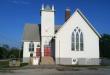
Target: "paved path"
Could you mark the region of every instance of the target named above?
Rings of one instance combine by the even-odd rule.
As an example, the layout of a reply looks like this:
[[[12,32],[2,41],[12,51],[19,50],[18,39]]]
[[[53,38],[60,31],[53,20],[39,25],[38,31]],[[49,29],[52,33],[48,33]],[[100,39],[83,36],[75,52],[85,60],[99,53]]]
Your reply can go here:
[[[65,71],[61,69],[57,70],[59,69],[55,70],[57,69],[26,69],[12,70],[7,70],[3,71],[3,70],[0,71],[0,75],[110,75],[110,69],[108,68],[97,68],[99,69],[93,68],[76,68],[78,69],[74,69],[70,71],[69,70],[65,70]]]

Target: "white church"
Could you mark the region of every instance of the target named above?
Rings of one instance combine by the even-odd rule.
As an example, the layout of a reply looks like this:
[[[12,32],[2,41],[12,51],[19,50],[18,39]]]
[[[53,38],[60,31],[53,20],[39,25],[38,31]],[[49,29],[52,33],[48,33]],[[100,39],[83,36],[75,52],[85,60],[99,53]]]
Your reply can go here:
[[[100,64],[99,59],[99,39],[101,36],[95,29],[92,25],[82,13],[79,9],[76,9],[74,13],[72,15],[70,9],[66,9],[65,12],[65,23],[64,21],[63,25],[55,25],[55,11],[54,6],[42,5],[42,7],[40,11],[41,19],[41,24],[26,24],[24,28],[23,39],[23,62],[26,63],[30,63],[33,65],[57,64],[66,65],[98,65]]]

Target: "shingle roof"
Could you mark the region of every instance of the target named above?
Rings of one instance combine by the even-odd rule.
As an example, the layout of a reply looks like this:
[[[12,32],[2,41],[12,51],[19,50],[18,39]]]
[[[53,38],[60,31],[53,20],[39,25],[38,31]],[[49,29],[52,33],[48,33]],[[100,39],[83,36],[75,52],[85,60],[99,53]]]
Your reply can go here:
[[[40,26],[36,24],[26,24],[24,28],[24,30],[23,41],[33,41],[40,42]]]
[[[26,24],[24,28],[23,41],[33,41],[40,42],[40,38],[41,34],[40,35],[41,30],[40,29],[40,25],[34,24]],[[59,30],[62,25],[55,25],[55,33]]]

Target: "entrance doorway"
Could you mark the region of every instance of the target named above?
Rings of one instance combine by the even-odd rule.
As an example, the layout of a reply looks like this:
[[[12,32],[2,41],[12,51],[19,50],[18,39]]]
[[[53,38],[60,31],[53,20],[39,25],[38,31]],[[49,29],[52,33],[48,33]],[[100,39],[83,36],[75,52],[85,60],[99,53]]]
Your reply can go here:
[[[47,45],[45,45],[44,48],[44,56],[52,56],[51,46]]]

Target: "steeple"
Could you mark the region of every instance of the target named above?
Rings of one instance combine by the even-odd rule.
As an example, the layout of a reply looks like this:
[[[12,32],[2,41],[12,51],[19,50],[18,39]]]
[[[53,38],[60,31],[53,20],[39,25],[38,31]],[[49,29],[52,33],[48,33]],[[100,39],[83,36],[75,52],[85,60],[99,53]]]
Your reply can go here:
[[[54,26],[55,18],[54,20],[55,16],[54,5],[50,6],[51,5],[42,5],[42,6],[41,10],[42,8],[41,13],[41,36],[54,36]]]
[[[41,45],[42,56],[44,56],[44,49],[45,45],[49,45],[49,43],[54,36],[55,34],[54,35],[55,28],[54,30],[55,26],[54,28],[55,23],[54,25],[55,19],[55,15],[54,8],[53,4],[52,6],[46,5],[47,6],[42,5],[41,16],[41,38],[42,42],[41,40],[42,47]]]

